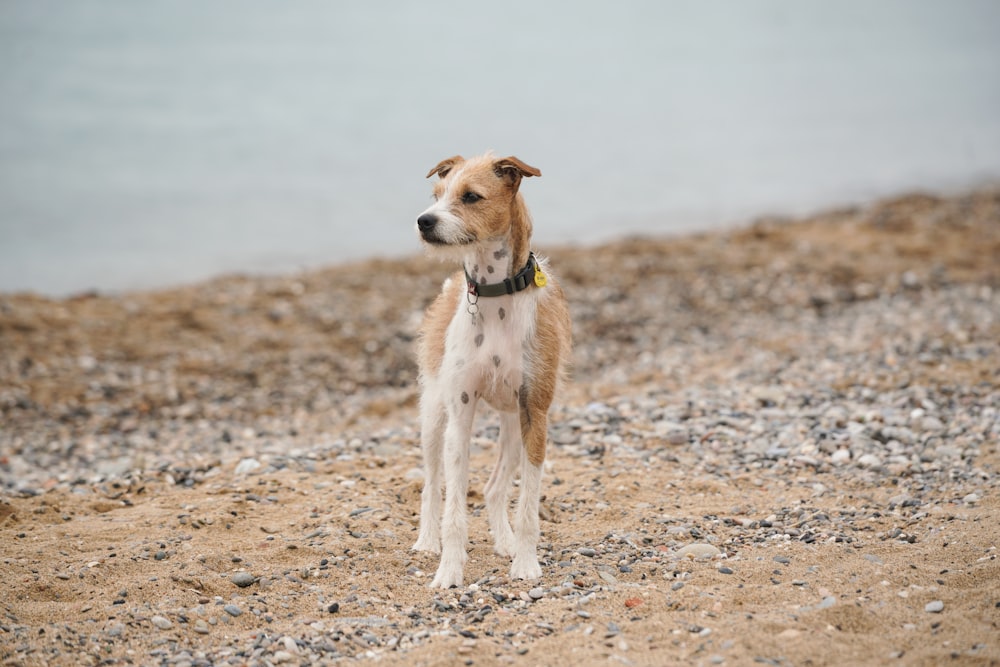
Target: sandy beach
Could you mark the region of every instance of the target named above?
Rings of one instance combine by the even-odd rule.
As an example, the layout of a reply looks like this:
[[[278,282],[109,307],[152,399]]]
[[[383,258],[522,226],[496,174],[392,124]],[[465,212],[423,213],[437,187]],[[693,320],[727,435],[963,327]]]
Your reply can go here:
[[[486,411],[472,441],[471,542],[464,589],[430,590],[436,558],[413,552],[421,485],[414,338],[420,315],[452,268],[425,258],[374,260],[295,275],[227,277],[166,290],[57,299],[0,293],[0,659],[3,665],[315,665],[377,662],[414,665],[1000,665],[1000,189],[990,188],[945,198],[918,193],[796,220],[760,219],[733,230],[668,238],[627,239],[596,247],[543,247],[571,300],[575,345],[571,378],[553,410],[542,502],[541,581],[510,581],[507,560],[492,554],[481,491],[491,469],[497,420]]]

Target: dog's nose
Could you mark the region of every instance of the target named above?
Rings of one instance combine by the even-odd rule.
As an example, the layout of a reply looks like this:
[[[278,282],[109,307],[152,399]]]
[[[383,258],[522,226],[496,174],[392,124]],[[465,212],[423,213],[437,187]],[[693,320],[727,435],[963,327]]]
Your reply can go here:
[[[438,220],[435,214],[425,213],[418,217],[417,223],[418,229],[422,232],[427,232],[434,228]]]

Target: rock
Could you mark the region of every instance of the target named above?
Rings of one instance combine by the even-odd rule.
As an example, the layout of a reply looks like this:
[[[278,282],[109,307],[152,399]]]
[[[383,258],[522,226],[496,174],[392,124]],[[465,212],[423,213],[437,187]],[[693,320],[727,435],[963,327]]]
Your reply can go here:
[[[685,429],[676,428],[667,431],[665,438],[666,442],[671,445],[677,446],[686,444],[689,440],[689,432]]]
[[[721,554],[722,552],[714,546],[706,543],[692,543],[680,549],[676,552],[677,558],[689,558],[697,560],[708,559]]]
[[[159,615],[155,615],[150,618],[150,622],[157,628],[161,630],[165,630],[170,629],[173,625],[171,621],[164,617]]]
[[[601,569],[598,573],[601,579],[608,583],[613,585],[618,583],[618,579],[609,572],[602,570]]]
[[[536,587],[528,590],[528,595],[532,600],[536,600],[541,599],[544,595],[544,591],[541,587]]]
[[[226,604],[223,608],[224,612],[228,614],[233,617],[237,617],[243,614],[243,610],[238,606],[234,604]]]
[[[858,465],[864,468],[875,468],[882,465],[881,459],[876,455],[869,453],[867,453],[860,456],[857,461]]]
[[[243,458],[237,465],[235,469],[235,474],[242,475],[250,473],[260,468],[261,464],[256,458]]]
[[[596,550],[592,548],[582,548],[578,550],[579,554],[583,556],[592,558],[596,556]]]
[[[230,581],[235,585],[241,588],[248,587],[257,581],[257,578],[247,572],[237,572],[230,577]]]
[[[944,607],[943,601],[939,600],[935,600],[925,605],[925,612],[932,613],[939,613],[943,611]]]

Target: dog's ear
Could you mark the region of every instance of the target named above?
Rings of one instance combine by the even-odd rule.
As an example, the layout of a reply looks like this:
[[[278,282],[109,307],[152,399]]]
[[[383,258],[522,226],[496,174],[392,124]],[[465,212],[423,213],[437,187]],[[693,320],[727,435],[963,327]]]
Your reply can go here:
[[[443,160],[430,170],[426,176],[428,178],[435,174],[442,178],[446,177],[449,172],[457,165],[465,161],[463,157],[459,155],[457,155]]]
[[[511,156],[505,158],[497,159],[493,165],[494,172],[499,176],[513,183],[518,182],[521,177],[541,176],[540,170],[525,163],[516,157]]]

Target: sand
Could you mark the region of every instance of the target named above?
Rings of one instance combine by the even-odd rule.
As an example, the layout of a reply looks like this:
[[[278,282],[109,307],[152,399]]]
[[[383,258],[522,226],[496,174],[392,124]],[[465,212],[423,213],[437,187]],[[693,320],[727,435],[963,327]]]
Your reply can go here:
[[[288,276],[233,276],[169,290],[52,300],[30,295],[0,295],[0,606],[0,656],[4,665],[386,664],[1000,665],[1000,191],[988,189],[947,199],[918,194],[795,220],[765,219],[735,230],[674,238],[625,240],[596,247],[544,247],[572,302],[576,345],[572,377],[552,415],[542,508],[541,581],[510,581],[508,560],[492,554],[480,493],[492,466],[495,419],[481,418],[472,443],[471,540],[464,589],[429,590],[436,557],[408,551],[417,534],[420,481],[413,338],[420,313],[451,268],[426,259],[378,260]]]

